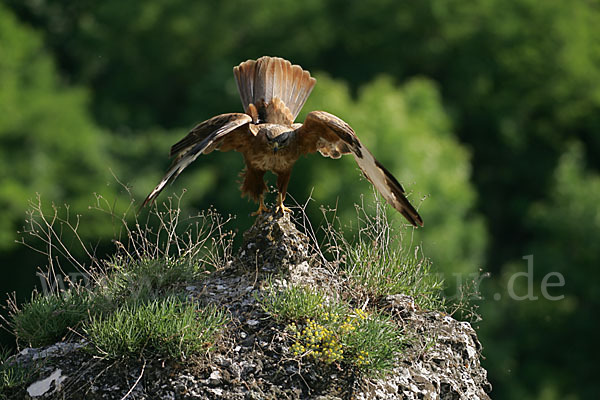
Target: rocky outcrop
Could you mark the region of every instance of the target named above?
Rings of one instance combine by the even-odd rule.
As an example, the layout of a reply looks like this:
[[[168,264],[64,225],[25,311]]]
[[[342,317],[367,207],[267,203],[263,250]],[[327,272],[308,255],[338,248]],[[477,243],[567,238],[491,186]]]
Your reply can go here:
[[[227,309],[232,320],[223,336],[219,347],[204,358],[183,366],[177,363],[154,360],[141,360],[115,363],[95,358],[81,349],[86,343],[61,343],[42,349],[25,349],[13,360],[26,366],[35,365],[39,369],[35,382],[15,392],[16,398],[58,399],[358,399],[487,399],[491,388],[480,362],[481,346],[470,323],[457,321],[442,313],[419,310],[411,298],[403,295],[388,296],[381,304],[411,337],[393,372],[384,379],[364,379],[333,364],[319,366],[300,363],[290,356],[289,343],[282,334],[283,328],[264,312],[257,299],[266,294],[266,278],[276,274],[279,285],[304,283],[313,286],[339,285],[306,236],[298,231],[287,215],[262,214],[244,235],[244,244],[238,253],[237,262],[186,288],[188,299],[203,304],[217,304]]]

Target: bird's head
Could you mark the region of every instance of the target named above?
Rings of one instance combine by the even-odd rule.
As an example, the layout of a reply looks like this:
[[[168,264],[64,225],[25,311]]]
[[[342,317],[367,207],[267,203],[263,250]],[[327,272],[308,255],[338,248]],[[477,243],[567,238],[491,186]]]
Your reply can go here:
[[[285,148],[289,146],[290,141],[293,131],[287,131],[273,137],[267,136],[267,141],[272,149],[274,154],[280,150]]]

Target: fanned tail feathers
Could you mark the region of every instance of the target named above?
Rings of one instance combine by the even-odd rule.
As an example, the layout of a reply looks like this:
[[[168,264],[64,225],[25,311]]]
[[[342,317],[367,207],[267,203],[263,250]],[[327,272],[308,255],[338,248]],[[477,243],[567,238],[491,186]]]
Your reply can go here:
[[[250,115],[255,123],[266,122],[291,125],[309,96],[316,82],[309,72],[297,65],[293,65],[288,61],[281,58],[264,56],[256,60],[248,60],[235,67],[234,72],[240,96],[245,112]]]

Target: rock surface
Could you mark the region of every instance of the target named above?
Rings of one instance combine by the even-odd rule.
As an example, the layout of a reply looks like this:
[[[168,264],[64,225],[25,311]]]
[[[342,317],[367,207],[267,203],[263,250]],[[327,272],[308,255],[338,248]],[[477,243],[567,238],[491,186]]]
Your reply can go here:
[[[290,356],[289,344],[281,333],[284,329],[263,312],[256,299],[265,293],[266,278],[276,273],[280,276],[278,284],[303,283],[313,285],[335,285],[335,277],[325,268],[307,236],[298,231],[288,215],[283,217],[264,213],[244,235],[244,242],[235,263],[186,288],[190,300],[205,304],[218,304],[229,310],[232,320],[222,339],[222,345],[205,359],[197,361],[193,367],[152,360],[118,363],[93,358],[80,348],[86,343],[61,343],[42,349],[25,349],[14,360],[26,366],[35,365],[39,370],[36,381],[16,393],[14,399],[305,399],[488,399],[491,387],[479,362],[481,346],[470,323],[457,321],[444,313],[420,311],[410,297],[402,295],[388,296],[384,305],[406,332],[411,332],[418,340],[411,340],[394,371],[384,379],[360,379],[354,373],[340,369],[334,365],[317,367],[299,363]]]

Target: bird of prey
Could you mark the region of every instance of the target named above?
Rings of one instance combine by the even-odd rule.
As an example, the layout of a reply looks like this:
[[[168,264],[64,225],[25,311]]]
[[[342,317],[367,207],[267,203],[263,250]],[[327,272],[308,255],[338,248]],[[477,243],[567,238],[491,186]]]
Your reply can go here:
[[[187,136],[171,147],[170,156],[175,158],[163,179],[144,201],[142,207],[154,200],[169,182],[173,181],[185,168],[202,154],[207,154],[215,150],[225,151],[236,150],[244,156],[245,168],[241,175],[243,179],[241,187],[242,196],[247,196],[260,204],[253,216],[268,211],[264,203],[264,193],[267,189],[263,177],[266,171],[271,171],[277,175],[278,202],[276,212],[289,212],[284,202],[293,166],[300,156],[318,151],[321,155],[335,159],[344,154],[352,154],[364,175],[390,204],[414,226],[423,225],[422,218],[409,202],[401,185],[384,166],[380,164],[360,141],[351,127],[338,117],[323,111],[311,111],[302,124],[294,121],[315,85],[316,81],[309,72],[281,58],[264,56],[258,59],[245,61],[233,69],[244,112],[218,115],[199,124],[190,131]]]

